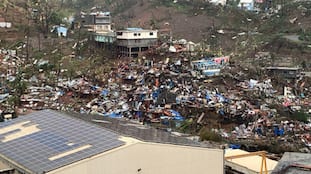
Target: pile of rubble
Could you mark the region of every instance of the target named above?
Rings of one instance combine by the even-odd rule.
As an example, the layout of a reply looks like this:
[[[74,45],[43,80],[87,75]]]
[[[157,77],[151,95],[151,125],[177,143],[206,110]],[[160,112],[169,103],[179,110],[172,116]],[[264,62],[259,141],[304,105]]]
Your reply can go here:
[[[108,77],[107,83],[97,84],[83,76],[72,80],[57,78],[54,83],[49,82],[42,69],[38,68],[38,73],[27,79],[23,79],[28,85],[20,98],[19,105],[22,110],[39,110],[49,108],[60,110],[96,114],[107,117],[118,118],[136,119],[145,124],[161,124],[168,125],[172,120],[178,128],[185,119],[196,119],[198,124],[204,125],[208,124],[204,120],[210,119],[209,112],[217,115],[219,122],[223,124],[232,123],[239,125],[232,130],[219,127],[213,130],[227,140],[251,138],[256,139],[262,139],[273,136],[284,137],[292,134],[298,137],[306,146],[310,147],[310,124],[289,121],[280,123],[278,110],[271,106],[276,105],[288,109],[293,113],[298,112],[306,112],[311,106],[309,98],[310,94],[310,87],[305,82],[303,78],[297,79],[295,85],[287,84],[282,91],[274,87],[272,79],[267,76],[261,79],[250,79],[242,72],[233,74],[234,67],[229,65],[229,56],[224,57],[200,58],[196,60],[182,59],[167,59],[157,62],[153,60],[141,59],[126,61],[120,61],[112,70]],[[0,100],[3,104],[14,94],[14,90],[9,88],[7,83],[14,80],[18,73],[17,65],[23,63],[13,51],[2,51],[1,62],[5,66],[1,66],[1,87]],[[50,63],[47,61],[41,60],[31,63],[35,66],[41,67]],[[299,85],[299,95],[292,89],[296,89]],[[1,103],[1,107],[6,106]],[[59,72],[60,74],[66,70]]]

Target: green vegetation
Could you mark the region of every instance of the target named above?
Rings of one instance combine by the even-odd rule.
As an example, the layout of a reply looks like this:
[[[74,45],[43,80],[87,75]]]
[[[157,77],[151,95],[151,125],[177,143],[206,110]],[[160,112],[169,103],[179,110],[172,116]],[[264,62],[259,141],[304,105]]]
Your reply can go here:
[[[299,35],[299,40],[309,42],[311,42],[311,31],[309,32],[301,32]]]
[[[240,2],[240,0],[227,0],[227,5],[234,7],[238,7],[237,6]]]
[[[188,119],[182,122],[179,128],[177,129],[184,133],[194,133],[193,130],[194,132],[195,123],[191,117],[190,119]]]
[[[213,131],[205,127],[201,129],[199,133],[200,139],[200,141],[205,141],[203,140],[211,141],[220,142],[222,141],[222,137],[220,135]]]
[[[121,13],[129,9],[133,6],[137,4],[139,2],[136,0],[124,0],[116,2],[115,3],[116,8],[111,12],[115,15]]]
[[[308,121],[309,115],[303,112],[300,111],[296,111],[298,112],[295,112],[292,114],[290,116],[291,119],[307,123]]]
[[[83,10],[88,9],[94,6],[95,2],[94,0],[75,0],[77,1],[72,4],[74,6],[71,6],[79,10]]]
[[[15,94],[9,99],[9,103],[13,106],[11,107],[14,108],[14,106],[18,106],[20,103],[20,98],[24,93],[27,88],[27,84],[23,77],[22,76],[22,72],[20,68],[16,76],[16,78],[12,81],[8,83],[8,84],[11,90],[12,88],[13,90],[12,92]]]
[[[166,7],[170,7],[176,9],[176,10],[181,12],[193,14],[191,11],[194,7],[199,5],[203,3],[198,2],[194,3],[195,2],[182,1],[178,1],[178,3],[175,3],[171,0],[156,0],[158,1],[154,1],[152,6],[150,8],[162,6]]]

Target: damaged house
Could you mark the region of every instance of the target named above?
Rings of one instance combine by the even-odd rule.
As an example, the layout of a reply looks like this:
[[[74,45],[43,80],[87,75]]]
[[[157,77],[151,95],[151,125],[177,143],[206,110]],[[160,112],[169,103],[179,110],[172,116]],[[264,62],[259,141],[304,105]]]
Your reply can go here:
[[[87,27],[89,32],[92,32],[94,41],[100,44],[109,44],[113,43],[116,39],[115,33],[112,29],[111,24],[111,17],[110,12],[94,12],[84,16],[85,27]]]
[[[4,18],[0,16],[0,28],[11,28],[12,24],[11,22],[6,22]]]
[[[191,64],[192,70],[193,70],[202,75],[206,77],[207,76],[216,76],[220,75],[220,72],[223,67],[227,64],[229,63],[230,56],[224,56],[224,57],[220,57],[204,59],[192,61]]]
[[[301,74],[301,68],[297,67],[267,67],[266,69],[269,75],[280,76],[286,78],[296,78],[300,76]]]

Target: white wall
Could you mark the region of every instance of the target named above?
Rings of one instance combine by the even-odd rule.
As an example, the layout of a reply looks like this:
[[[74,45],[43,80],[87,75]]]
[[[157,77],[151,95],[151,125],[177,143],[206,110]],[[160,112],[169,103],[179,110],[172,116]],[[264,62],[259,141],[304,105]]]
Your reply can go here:
[[[224,155],[223,150],[180,146],[148,143],[138,143],[135,144],[119,148],[88,159],[56,170],[48,173],[51,174],[139,174],[202,174],[204,173],[209,174],[224,174]]]
[[[7,22],[0,22],[0,27],[3,28],[11,28],[12,24],[13,23]]]
[[[95,25],[95,31],[98,32],[103,32],[104,31],[109,32],[113,31],[111,29],[111,25]]]
[[[220,4],[224,6],[225,4],[226,6],[226,1],[228,0],[209,0],[211,4],[212,3],[216,5],[219,5]]]
[[[145,30],[131,31],[127,31],[123,30],[123,31],[117,31],[117,39],[156,39],[157,37],[157,30]],[[118,35],[118,33],[121,33],[122,32],[122,35]],[[153,33],[153,35],[150,35],[150,33]]]

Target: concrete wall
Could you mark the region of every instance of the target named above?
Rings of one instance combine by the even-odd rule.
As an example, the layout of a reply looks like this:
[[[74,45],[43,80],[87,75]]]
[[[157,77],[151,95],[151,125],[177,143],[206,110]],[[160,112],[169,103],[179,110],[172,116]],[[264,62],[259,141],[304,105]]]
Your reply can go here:
[[[109,24],[105,25],[97,25],[93,26],[95,27],[95,32],[103,32],[101,31],[108,32],[112,32],[111,27],[111,25]]]
[[[94,40],[98,42],[105,43],[112,43],[116,41],[114,40],[116,40],[114,36],[112,36],[106,35],[108,36],[104,35],[94,35]]]
[[[204,174],[202,173],[211,174],[224,174],[224,164],[223,151],[216,149],[199,148],[170,145],[147,143],[137,143],[127,146],[118,148],[108,152],[96,156],[56,170],[48,173],[51,174],[135,174],[139,173],[144,174]]]
[[[123,30],[121,31],[117,31],[117,39],[157,39],[157,30],[145,30],[129,31]],[[122,32],[122,36],[121,34]],[[151,34],[152,32],[152,36]]]
[[[157,39],[143,39],[127,40],[122,40],[118,39],[117,41],[117,45],[119,46],[130,47],[149,47],[155,45],[156,45],[157,41]]]

